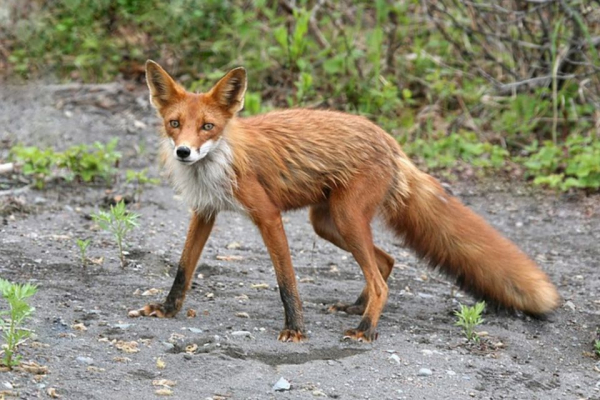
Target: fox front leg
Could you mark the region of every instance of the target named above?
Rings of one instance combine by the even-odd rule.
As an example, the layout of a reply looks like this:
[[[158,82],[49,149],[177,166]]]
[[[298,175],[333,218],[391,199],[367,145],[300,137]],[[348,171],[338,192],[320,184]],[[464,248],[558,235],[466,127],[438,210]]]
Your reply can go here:
[[[191,284],[195,270],[203,249],[214,225],[215,216],[207,217],[194,213],[191,219],[183,252],[179,263],[179,267],[173,284],[165,302],[163,303],[150,303],[137,310],[133,310],[129,312],[129,317],[150,316],[162,318],[167,317],[174,317],[182,307],[187,292]]]

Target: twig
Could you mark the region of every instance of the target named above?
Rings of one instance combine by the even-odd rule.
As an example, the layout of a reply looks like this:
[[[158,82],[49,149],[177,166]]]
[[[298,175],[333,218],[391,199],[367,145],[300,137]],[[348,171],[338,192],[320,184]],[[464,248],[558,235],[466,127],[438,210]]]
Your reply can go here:
[[[0,164],[0,174],[9,173],[13,171],[14,169],[14,164],[12,163],[3,163],[5,164]]]
[[[12,196],[21,194],[26,192],[30,190],[31,186],[32,185],[28,185],[17,189],[10,189],[8,190],[0,191],[0,197],[7,196]]]

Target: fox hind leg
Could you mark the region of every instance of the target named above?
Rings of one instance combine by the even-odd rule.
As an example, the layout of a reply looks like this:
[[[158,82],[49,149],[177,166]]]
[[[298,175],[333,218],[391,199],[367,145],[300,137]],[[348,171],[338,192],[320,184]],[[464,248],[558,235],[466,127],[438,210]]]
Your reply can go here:
[[[350,252],[348,246],[340,234],[332,219],[328,204],[319,204],[311,207],[309,212],[310,220],[317,235],[344,250]],[[364,312],[369,299],[368,286],[365,286],[355,302],[350,304],[339,302],[333,305],[329,309],[330,312],[342,311],[348,314],[357,315],[362,315]],[[381,274],[386,281],[391,273],[394,265],[394,259],[388,254],[377,246],[373,246],[374,248],[377,266]]]

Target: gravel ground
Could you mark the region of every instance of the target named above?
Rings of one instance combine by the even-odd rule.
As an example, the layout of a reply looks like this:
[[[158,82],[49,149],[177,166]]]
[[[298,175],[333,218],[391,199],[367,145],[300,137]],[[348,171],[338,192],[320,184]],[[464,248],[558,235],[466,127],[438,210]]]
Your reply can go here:
[[[493,182],[454,184],[453,192],[536,259],[558,287],[565,304],[545,322],[506,313],[488,312],[478,330],[487,332],[479,345],[466,344],[452,314],[459,303],[472,304],[473,300],[427,269],[375,222],[376,243],[397,259],[391,279],[389,301],[379,325],[379,339],[371,344],[341,342],[342,330],[356,326],[360,317],[326,313],[327,306],[339,300],[353,301],[363,286],[362,274],[351,256],[315,236],[304,211],[286,214],[285,222],[304,307],[309,340],[300,344],[280,343],[275,339],[283,324],[283,312],[270,259],[255,227],[240,215],[220,214],[197,271],[197,278],[183,308],[197,311],[192,319],[183,312],[174,319],[127,319],[127,311],[164,298],[171,285],[187,228],[188,211],[165,182],[145,191],[139,204],[130,206],[141,215],[139,228],[130,236],[129,265],[122,270],[111,237],[97,229],[88,216],[104,204],[108,196],[131,194],[132,188],[119,181],[110,192],[105,186],[85,186],[56,182],[43,191],[26,190],[16,196],[0,195],[0,276],[15,281],[36,283],[40,290],[31,300],[37,311],[27,324],[36,334],[20,348],[25,360],[48,368],[45,374],[24,371],[0,372],[0,398],[49,398],[49,391],[67,399],[148,399],[170,394],[177,399],[302,399],[306,398],[369,399],[543,399],[600,398],[600,363],[590,352],[600,324],[600,245],[600,196],[566,196],[537,192],[523,186]],[[121,168],[146,169],[158,177],[156,117],[148,105],[145,89],[116,83],[98,86],[51,86],[3,87],[0,93],[0,160],[16,142],[61,148],[120,136]],[[83,268],[79,262],[75,238],[93,238],[89,256],[103,262]],[[0,182],[7,191],[24,184],[4,178]],[[282,378],[291,386],[280,393],[272,387]]]

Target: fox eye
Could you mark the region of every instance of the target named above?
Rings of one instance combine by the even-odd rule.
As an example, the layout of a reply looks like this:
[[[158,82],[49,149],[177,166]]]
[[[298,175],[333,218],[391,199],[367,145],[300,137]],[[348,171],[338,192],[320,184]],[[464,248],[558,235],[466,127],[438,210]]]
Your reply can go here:
[[[179,121],[177,120],[171,120],[170,122],[170,126],[174,128],[178,128],[180,125]]]
[[[205,123],[204,125],[203,123],[202,129],[208,131],[210,131],[212,128],[213,130],[214,124],[210,123]]]

